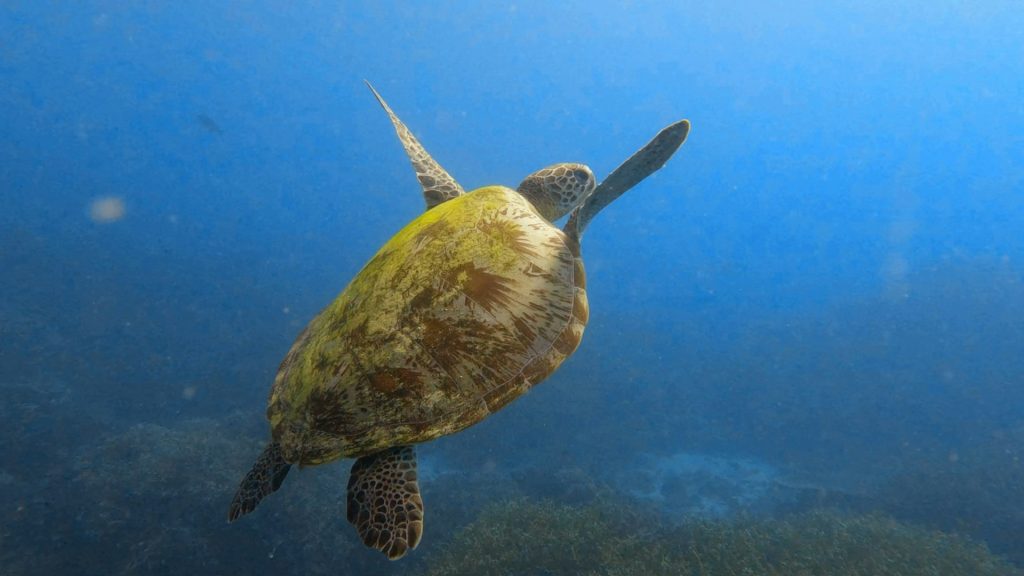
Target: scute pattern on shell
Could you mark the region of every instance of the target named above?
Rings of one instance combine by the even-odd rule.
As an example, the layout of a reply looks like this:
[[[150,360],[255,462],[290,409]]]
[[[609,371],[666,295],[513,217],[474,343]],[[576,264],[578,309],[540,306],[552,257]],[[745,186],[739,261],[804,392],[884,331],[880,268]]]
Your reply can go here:
[[[267,411],[275,436],[290,463],[316,464],[344,457],[360,456],[393,446],[418,443],[458,431],[486,417],[550,374],[579,344],[588,313],[579,245],[545,220],[522,196],[507,188],[492,185],[451,200],[424,213],[393,237],[298,339],[280,367]]]

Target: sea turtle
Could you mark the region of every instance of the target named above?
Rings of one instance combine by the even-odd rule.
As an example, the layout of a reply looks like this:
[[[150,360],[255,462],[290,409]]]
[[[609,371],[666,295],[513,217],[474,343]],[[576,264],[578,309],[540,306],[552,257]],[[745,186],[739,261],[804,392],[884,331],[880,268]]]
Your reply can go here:
[[[302,331],[281,364],[272,387],[267,410],[273,438],[240,485],[228,512],[231,521],[253,510],[261,499],[279,488],[291,465],[317,465],[343,458],[355,458],[347,488],[347,516],[365,544],[396,560],[418,544],[423,530],[423,504],[418,487],[414,445],[465,429],[500,409],[551,374],[578,347],[589,313],[579,241],[590,220],[606,205],[662,166],[686,139],[690,123],[683,119],[665,128],[596,187],[592,171],[584,164],[558,163],[528,176],[515,190],[494,184],[467,193],[436,163],[371,85],[370,89],[388,115],[422,185],[427,210],[388,241],[333,302]],[[553,223],[568,213],[570,218],[561,230]]]

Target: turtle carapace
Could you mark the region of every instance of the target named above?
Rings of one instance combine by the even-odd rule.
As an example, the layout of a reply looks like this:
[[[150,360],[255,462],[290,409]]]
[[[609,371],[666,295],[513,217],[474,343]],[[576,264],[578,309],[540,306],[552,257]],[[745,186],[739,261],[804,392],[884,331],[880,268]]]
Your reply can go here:
[[[365,544],[396,560],[418,544],[423,531],[423,505],[417,481],[414,445],[459,431],[486,418],[549,376],[579,346],[589,313],[580,241],[584,230],[599,210],[662,166],[683,143],[690,128],[686,119],[669,125],[597,186],[591,170],[583,164],[556,164],[528,176],[516,189],[490,185],[467,193],[436,163],[377,93],[373,92],[390,118],[421,184],[428,209],[390,239],[343,290],[300,334],[277,371],[267,410],[273,438],[240,486],[228,512],[230,521],[253,510],[261,499],[279,487],[291,465],[317,465],[343,458],[355,458],[348,487],[347,515]],[[569,219],[561,230],[552,223],[568,213]]]

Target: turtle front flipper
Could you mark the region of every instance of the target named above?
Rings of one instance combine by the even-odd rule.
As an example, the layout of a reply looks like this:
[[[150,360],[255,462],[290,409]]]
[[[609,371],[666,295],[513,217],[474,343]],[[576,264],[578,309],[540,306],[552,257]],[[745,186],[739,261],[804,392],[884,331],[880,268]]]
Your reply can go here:
[[[365,82],[388,115],[417,175],[419,181],[421,185],[428,210],[441,203],[464,194],[462,187],[436,162],[391,109],[370,83]]]
[[[254,510],[259,502],[266,496],[275,491],[280,487],[290,468],[290,464],[284,459],[280,444],[272,441],[265,449],[249,472],[242,481],[231,504],[228,517],[229,523]]]
[[[690,121],[680,120],[663,129],[648,143],[612,172],[586,199],[572,214],[564,230],[579,239],[584,230],[594,216],[602,209],[624,193],[662,167],[685,141],[690,129]]]
[[[417,468],[415,452],[413,446],[397,446],[359,459],[353,464],[348,485],[347,508],[347,518],[356,528],[363,543],[382,552],[391,560],[396,560],[418,545],[423,532],[423,504],[417,481]]]

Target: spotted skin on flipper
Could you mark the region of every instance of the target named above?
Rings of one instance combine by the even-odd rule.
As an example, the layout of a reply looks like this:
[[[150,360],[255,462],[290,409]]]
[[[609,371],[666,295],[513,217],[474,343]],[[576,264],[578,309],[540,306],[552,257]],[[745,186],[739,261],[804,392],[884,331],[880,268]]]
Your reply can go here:
[[[417,464],[413,446],[399,446],[371,455],[359,458],[352,466],[347,493],[347,519],[356,529],[363,543],[367,546],[381,551],[391,560],[396,560],[405,555],[407,551],[417,547],[423,532],[424,508],[417,481]]]
[[[263,498],[279,488],[290,468],[290,464],[284,459],[280,444],[272,441],[264,450],[250,471],[241,482],[229,509],[228,520],[231,522],[252,511]]]
[[[376,90],[367,81],[367,85],[388,115],[401,142],[410,160],[420,182],[428,209],[464,194],[462,187],[433,159],[411,132],[392,110]]]

